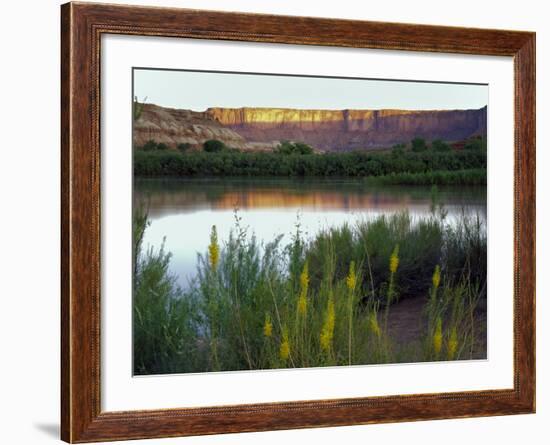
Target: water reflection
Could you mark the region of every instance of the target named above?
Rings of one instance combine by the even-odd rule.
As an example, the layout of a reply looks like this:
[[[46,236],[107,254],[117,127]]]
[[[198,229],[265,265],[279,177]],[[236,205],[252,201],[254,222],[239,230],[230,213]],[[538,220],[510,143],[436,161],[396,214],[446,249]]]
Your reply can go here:
[[[208,179],[152,180],[138,180],[135,184],[135,202],[148,202],[152,218],[168,214],[194,212],[207,209],[218,210],[239,208],[243,210],[254,209],[271,209],[292,208],[324,211],[340,209],[345,211],[370,208],[388,212],[404,209],[423,211],[431,202],[431,187],[390,186],[373,186],[360,179],[241,179],[212,178]],[[485,210],[486,196],[484,187],[439,187],[437,195],[439,200],[448,206],[477,206],[479,210]]]

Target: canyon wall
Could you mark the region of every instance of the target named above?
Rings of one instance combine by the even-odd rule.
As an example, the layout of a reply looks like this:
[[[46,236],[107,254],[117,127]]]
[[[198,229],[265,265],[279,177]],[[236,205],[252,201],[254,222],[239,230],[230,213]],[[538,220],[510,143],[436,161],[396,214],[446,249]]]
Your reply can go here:
[[[436,139],[448,141],[462,140],[472,136],[486,134],[487,113],[485,107],[477,110],[444,110],[422,111],[392,110],[308,110],[245,108],[236,109],[220,108],[210,108],[206,112],[222,125],[237,132],[246,139],[265,142],[284,139],[305,142],[321,150],[341,151],[365,148],[387,147],[397,143],[408,142],[415,137],[422,137],[429,141]]]
[[[152,105],[145,105],[142,115],[134,124],[134,144],[141,145],[150,139],[173,146],[183,142],[197,147],[209,139],[218,139],[230,146],[245,150],[270,150],[282,140],[302,141],[321,151],[343,151],[384,147],[390,147],[397,143],[407,143],[415,137],[422,137],[428,141],[439,139],[446,141],[464,140],[472,136],[486,136],[487,120],[487,107],[471,110],[430,110],[426,111],[388,110],[308,110],[273,108],[209,108],[204,112],[170,109]]]

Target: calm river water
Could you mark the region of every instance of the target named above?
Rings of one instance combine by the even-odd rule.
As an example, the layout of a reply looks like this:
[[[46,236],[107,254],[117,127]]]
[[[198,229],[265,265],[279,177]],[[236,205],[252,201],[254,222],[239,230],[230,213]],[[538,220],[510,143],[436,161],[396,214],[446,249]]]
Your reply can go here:
[[[295,225],[299,221],[302,232],[311,237],[324,228],[358,221],[383,214],[390,214],[406,209],[414,217],[427,216],[430,212],[432,197],[431,187],[407,186],[370,186],[360,179],[327,179],[201,178],[169,180],[164,179],[136,180],[134,187],[134,200],[136,204],[143,203],[148,209],[151,223],[145,234],[143,246],[160,247],[164,238],[166,250],[172,252],[171,271],[178,276],[178,283],[185,288],[196,273],[197,254],[206,252],[212,226],[216,225],[220,242],[227,240],[231,229],[235,227],[235,210],[242,219],[241,224],[256,234],[258,240],[272,241],[278,235],[284,235],[282,245],[287,244],[295,230]],[[438,200],[445,207],[450,222],[463,211],[469,214],[478,213],[482,218],[486,219],[486,187],[439,187]]]

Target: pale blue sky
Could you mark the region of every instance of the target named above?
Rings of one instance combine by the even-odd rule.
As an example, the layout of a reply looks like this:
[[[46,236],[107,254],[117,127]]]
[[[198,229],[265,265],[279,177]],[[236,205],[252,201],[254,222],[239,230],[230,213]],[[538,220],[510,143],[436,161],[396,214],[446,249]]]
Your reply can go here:
[[[259,107],[317,109],[477,109],[488,104],[488,85],[423,82],[307,77],[272,75],[135,69],[134,74],[134,93],[140,101],[147,96],[147,102],[167,107],[203,111],[209,107]]]

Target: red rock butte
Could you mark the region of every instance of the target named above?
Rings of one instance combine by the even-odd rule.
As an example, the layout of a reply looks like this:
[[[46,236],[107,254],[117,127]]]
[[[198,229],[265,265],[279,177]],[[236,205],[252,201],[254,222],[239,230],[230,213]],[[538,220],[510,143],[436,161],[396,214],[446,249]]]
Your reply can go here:
[[[166,108],[151,104],[144,104],[142,114],[134,123],[134,145],[139,146],[150,140],[164,143],[173,148],[182,142],[198,149],[206,140],[217,139],[229,146],[243,150],[270,151],[283,140],[306,142],[319,151],[342,151],[384,148],[400,143],[407,143],[417,136],[429,141],[440,139],[449,142],[459,141],[476,136],[487,136],[487,108],[460,110],[404,110],[394,109],[372,110],[331,110],[276,108],[210,108],[203,112]]]

